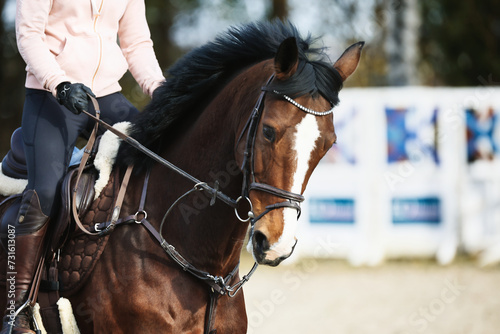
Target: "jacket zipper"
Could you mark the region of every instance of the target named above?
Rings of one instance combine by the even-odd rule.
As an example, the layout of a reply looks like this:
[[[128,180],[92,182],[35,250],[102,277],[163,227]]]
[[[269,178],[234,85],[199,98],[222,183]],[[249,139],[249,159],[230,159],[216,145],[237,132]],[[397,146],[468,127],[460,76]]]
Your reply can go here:
[[[97,23],[100,16],[104,1],[105,0],[102,0],[99,8],[96,14],[93,11],[94,18],[93,25],[93,29],[97,36],[99,41],[98,58],[98,62],[92,78],[91,85],[91,87],[90,87],[93,92],[94,88],[94,84],[96,77],[101,65],[102,57],[102,38],[100,34],[97,29]],[[94,0],[92,0],[92,5],[94,5]],[[96,8],[92,6],[94,11]]]

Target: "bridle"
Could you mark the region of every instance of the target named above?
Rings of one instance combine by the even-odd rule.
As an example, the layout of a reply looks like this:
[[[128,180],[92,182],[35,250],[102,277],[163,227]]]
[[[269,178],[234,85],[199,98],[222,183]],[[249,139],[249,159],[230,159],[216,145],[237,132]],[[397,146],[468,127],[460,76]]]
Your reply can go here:
[[[246,142],[242,165],[243,180],[241,196],[235,200],[221,192],[216,180],[214,187],[209,186],[206,182],[202,182],[150,150],[131,137],[116,129],[99,119],[99,108],[96,100],[91,97],[96,113],[96,117],[84,110],[85,114],[97,122],[91,137],[96,133],[98,124],[110,131],[135,148],[162,165],[170,169],[194,183],[194,187],[182,195],[172,204],[163,217],[159,230],[152,226],[147,219],[147,214],[144,209],[149,178],[149,170],[145,177],[141,202],[136,214],[123,218],[119,218],[121,203],[115,206],[111,221],[97,224],[89,231],[81,223],[74,208],[74,217],[78,226],[85,234],[103,236],[112,232],[116,226],[121,224],[136,223],[143,225],[152,235],[168,255],[186,271],[210,286],[210,302],[207,308],[205,327],[205,333],[211,333],[212,324],[215,318],[215,313],[218,297],[222,295],[235,296],[256,270],[259,265],[255,262],[248,274],[243,276],[237,283],[230,285],[238,270],[239,264],[225,277],[213,275],[205,271],[198,269],[191,264],[170,244],[163,237],[161,231],[166,220],[173,208],[184,198],[197,191],[205,191],[211,196],[210,206],[214,205],[217,198],[234,209],[237,218],[242,222],[250,222],[252,233],[256,222],[273,210],[284,208],[292,208],[296,210],[299,217],[301,212],[300,203],[304,201],[304,196],[257,181],[254,171],[254,152],[258,126],[262,116],[265,94],[269,91],[268,86],[275,76],[273,74],[261,89],[259,97],[250,115],[237,140],[236,147],[238,147],[246,132]],[[266,206],[264,211],[256,217],[253,211],[253,206],[249,196],[251,191],[259,191],[268,193],[285,201]],[[280,95],[286,100],[305,112],[320,116],[330,114],[334,109],[324,112],[317,112],[302,106],[287,96],[276,91],[271,92]],[[129,166],[125,174],[118,197],[123,199],[133,166]],[[238,212],[239,203],[244,199],[249,203],[250,208],[247,218],[243,219]],[[85,164],[91,150],[87,144],[81,166]],[[81,174],[79,170],[77,177],[76,186]]]
[[[237,204],[244,198],[249,204],[251,209],[248,214],[248,218],[242,219],[235,208],[235,213],[238,219],[243,222],[250,222],[253,231],[255,223],[272,210],[284,208],[291,208],[297,210],[297,218],[300,218],[301,210],[300,204],[305,200],[304,196],[287,190],[281,189],[271,185],[257,182],[254,170],[254,153],[258,127],[261,119],[265,96],[266,92],[271,92],[282,97],[302,111],[317,116],[325,116],[330,114],[334,111],[334,106],[331,102],[332,108],[323,112],[319,112],[303,106],[290,97],[275,90],[271,90],[268,88],[274,77],[274,73],[268,80],[265,86],[261,87],[261,92],[253,110],[237,140],[236,147],[238,147],[246,131],[247,134],[245,149],[241,168],[243,175],[243,182],[241,196],[236,200]],[[256,217],[253,211],[253,206],[248,194],[253,190],[264,192],[285,200],[285,201],[266,206],[264,211]]]
[[[236,147],[238,147],[245,133],[247,133],[245,148],[241,168],[243,175],[243,182],[241,196],[237,199],[237,203],[244,198],[249,204],[251,209],[248,214],[248,218],[241,218],[236,207],[235,212],[238,219],[243,222],[250,222],[253,231],[255,223],[271,211],[282,208],[292,208],[296,210],[299,218],[301,212],[300,203],[304,201],[304,196],[267,184],[257,182],[254,171],[255,143],[257,135],[257,131],[262,115],[265,95],[268,90],[268,86],[274,78],[273,74],[268,80],[265,86],[261,87],[261,92],[251,114],[237,140]],[[256,217],[253,211],[253,207],[249,195],[252,190],[264,192],[285,200],[285,201],[266,206],[264,211]]]

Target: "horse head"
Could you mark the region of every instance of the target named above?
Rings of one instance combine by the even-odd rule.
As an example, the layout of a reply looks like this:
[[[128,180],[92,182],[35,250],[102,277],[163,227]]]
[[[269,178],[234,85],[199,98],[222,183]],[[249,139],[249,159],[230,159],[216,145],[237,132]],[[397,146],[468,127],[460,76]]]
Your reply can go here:
[[[302,195],[313,171],[321,159],[336,141],[332,111],[338,100],[337,94],[343,82],[356,70],[364,42],[356,43],[349,47],[335,63],[327,68],[324,63],[314,63],[303,59],[295,38],[291,37],[282,42],[274,59],[274,74],[267,86],[263,88],[262,100],[253,110],[260,109],[258,123],[254,125],[254,134],[247,136],[246,148],[239,147],[240,151],[247,151],[240,158],[243,168],[247,165],[248,200],[252,205],[252,210],[249,214],[252,227],[247,249],[253,256],[257,263],[276,266],[291,255],[297,242],[296,233],[300,211],[300,202],[304,199]],[[330,81],[336,82],[337,87],[326,87]],[[248,132],[252,131],[252,124],[248,125]]]

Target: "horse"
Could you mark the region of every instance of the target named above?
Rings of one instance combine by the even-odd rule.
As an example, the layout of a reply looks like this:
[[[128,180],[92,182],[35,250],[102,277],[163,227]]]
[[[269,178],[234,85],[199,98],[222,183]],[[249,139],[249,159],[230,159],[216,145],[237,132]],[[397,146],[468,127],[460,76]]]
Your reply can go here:
[[[166,82],[156,90],[151,101],[132,123],[127,136],[146,149],[141,150],[123,141],[113,169],[123,180],[126,168],[130,176],[121,207],[120,217],[134,216],[133,223],[116,226],[109,234],[107,244],[86,283],[75,293],[65,295],[71,302],[81,333],[247,333],[247,320],[242,287],[258,265],[276,266],[291,255],[297,243],[296,232],[304,190],[315,167],[336,140],[332,112],[339,101],[338,95],[344,81],[356,70],[364,42],[353,44],[332,65],[323,48],[313,48],[313,37],[302,38],[293,24],[277,21],[252,23],[231,28],[210,42],[189,52],[168,70]],[[257,263],[248,275],[240,275],[239,262],[247,233],[249,233],[247,248]]]

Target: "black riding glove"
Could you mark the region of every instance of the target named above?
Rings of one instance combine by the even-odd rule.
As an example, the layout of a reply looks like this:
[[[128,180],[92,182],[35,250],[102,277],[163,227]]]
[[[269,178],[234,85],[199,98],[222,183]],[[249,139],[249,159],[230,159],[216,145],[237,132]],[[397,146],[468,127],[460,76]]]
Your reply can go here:
[[[77,115],[81,113],[83,110],[88,111],[89,98],[87,94],[95,98],[95,96],[90,88],[80,83],[71,84],[70,82],[62,82],[56,87],[57,93],[57,99],[60,104],[64,106],[73,113]]]

